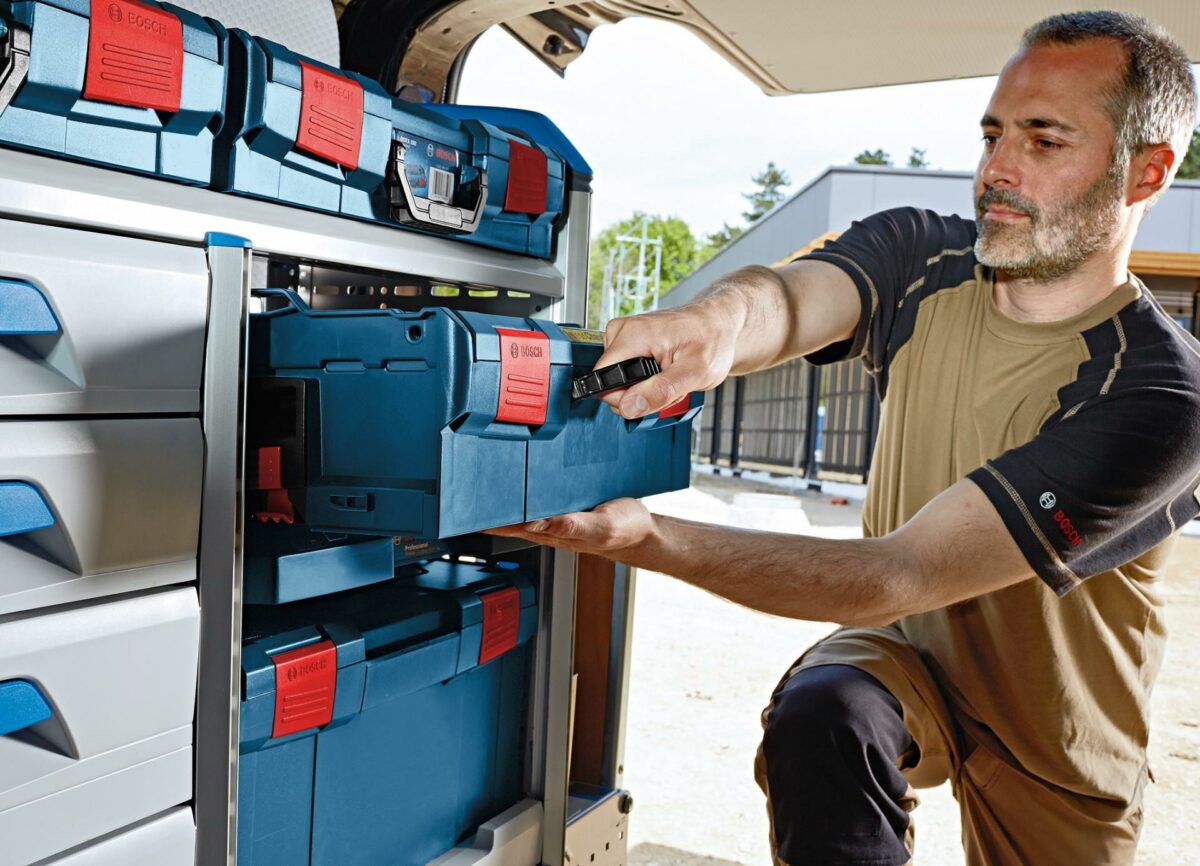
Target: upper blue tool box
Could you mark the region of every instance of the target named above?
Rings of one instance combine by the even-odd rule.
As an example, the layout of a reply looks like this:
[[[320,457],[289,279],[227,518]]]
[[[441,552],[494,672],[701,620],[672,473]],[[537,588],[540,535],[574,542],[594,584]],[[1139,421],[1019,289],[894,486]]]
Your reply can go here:
[[[276,43],[233,28],[230,32],[230,78],[227,122],[216,156],[213,183],[217,188],[365,219],[377,218],[391,140],[391,99],[375,81],[304,58]]]
[[[396,866],[423,866],[470,836],[478,826],[519,801],[522,795],[524,726],[529,676],[528,642],[537,629],[537,600],[533,581],[523,571],[440,562],[383,586],[281,608],[258,608],[248,617],[242,658],[243,680],[238,807],[238,862],[244,866],[339,866],[386,863]]]
[[[618,496],[642,496],[688,486],[691,420],[698,412],[702,395],[691,395],[671,410],[633,423],[618,417],[597,399],[570,400],[571,377],[589,372],[602,351],[602,334],[537,320],[431,308],[413,314],[394,310],[311,310],[291,291],[265,290],[270,303],[284,305],[251,317],[250,353],[254,400],[268,410],[251,413],[250,448],[259,461],[251,509],[260,519],[301,523],[320,531],[441,538],[586,508]]]
[[[223,122],[228,34],[220,24],[169,4],[128,0],[0,0],[0,142],[108,166],[118,167],[200,185],[210,183],[214,136]]]
[[[507,131],[464,114],[440,113],[428,107],[391,99],[376,82],[302,57],[271,41],[231,30],[229,121],[222,136],[213,178],[218,188],[387,224],[400,225],[458,237],[496,249],[548,258],[552,255],[554,229],[564,209],[567,170],[558,153],[536,142],[532,134]],[[514,113],[519,126],[534,127],[549,138],[563,138],[544,118],[537,124],[522,113]]]

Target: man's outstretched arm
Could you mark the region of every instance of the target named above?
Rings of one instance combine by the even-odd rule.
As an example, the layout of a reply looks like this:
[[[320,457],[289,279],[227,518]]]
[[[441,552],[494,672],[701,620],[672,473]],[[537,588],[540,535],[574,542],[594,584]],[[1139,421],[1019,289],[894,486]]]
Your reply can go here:
[[[853,625],[882,625],[912,613],[936,609],[1011,585],[1035,575],[987,497],[975,484],[964,479],[942,493],[897,531],[878,539],[836,540],[728,528],[650,514],[640,502],[628,498],[604,504],[592,512],[570,514],[493,531],[611,559],[673,576],[749,608],[784,617]]]

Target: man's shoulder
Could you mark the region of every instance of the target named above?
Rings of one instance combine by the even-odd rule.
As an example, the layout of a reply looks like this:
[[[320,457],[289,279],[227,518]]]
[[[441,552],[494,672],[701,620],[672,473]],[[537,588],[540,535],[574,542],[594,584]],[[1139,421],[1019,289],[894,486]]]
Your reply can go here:
[[[863,221],[865,225],[873,224],[879,227],[886,227],[900,236],[927,248],[939,245],[943,248],[961,249],[965,247],[973,248],[977,232],[975,221],[955,214],[942,214],[930,209],[913,206],[904,206],[880,211]]]

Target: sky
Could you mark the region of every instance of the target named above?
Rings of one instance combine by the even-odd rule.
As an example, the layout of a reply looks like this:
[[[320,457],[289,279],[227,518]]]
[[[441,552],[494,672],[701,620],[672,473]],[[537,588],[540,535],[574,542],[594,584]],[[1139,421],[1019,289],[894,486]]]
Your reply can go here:
[[[595,29],[587,49],[561,79],[500,28],[485,33],[470,53],[460,86],[458,102],[527,108],[545,113],[565,132],[594,169],[592,234],[638,210],[685,219],[698,237],[716,230],[725,222],[740,224],[752,178],[772,159],[791,176],[791,194],[835,164],[847,164],[862,150],[883,148],[898,166],[906,162],[912,147],[924,149],[933,169],[973,171],[980,151],[979,121],[996,80],[992,77],[831,93],[768,97],[690,32],[668,23],[636,19]]]

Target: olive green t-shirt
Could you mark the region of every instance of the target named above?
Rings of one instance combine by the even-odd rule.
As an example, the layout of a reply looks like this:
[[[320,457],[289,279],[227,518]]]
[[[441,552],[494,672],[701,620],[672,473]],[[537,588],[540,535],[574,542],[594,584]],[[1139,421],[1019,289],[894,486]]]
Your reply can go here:
[[[863,312],[855,337],[813,355],[815,364],[860,356],[876,380],[883,406],[863,517],[866,536],[882,536],[902,525],[935,496],[965,476],[984,490],[1038,577],[940,610],[905,617],[897,625],[930,668],[953,709],[1021,769],[1081,795],[1129,802],[1145,768],[1150,691],[1161,662],[1166,634],[1158,586],[1176,530],[1200,512],[1195,493],[1200,473],[1200,349],[1135,278],[1071,320],[1028,324],[1008,319],[995,307],[991,272],[974,259],[975,223],[910,208],[870,216],[809,257],[842,267],[859,289]],[[944,527],[947,544],[962,530],[951,522]]]

